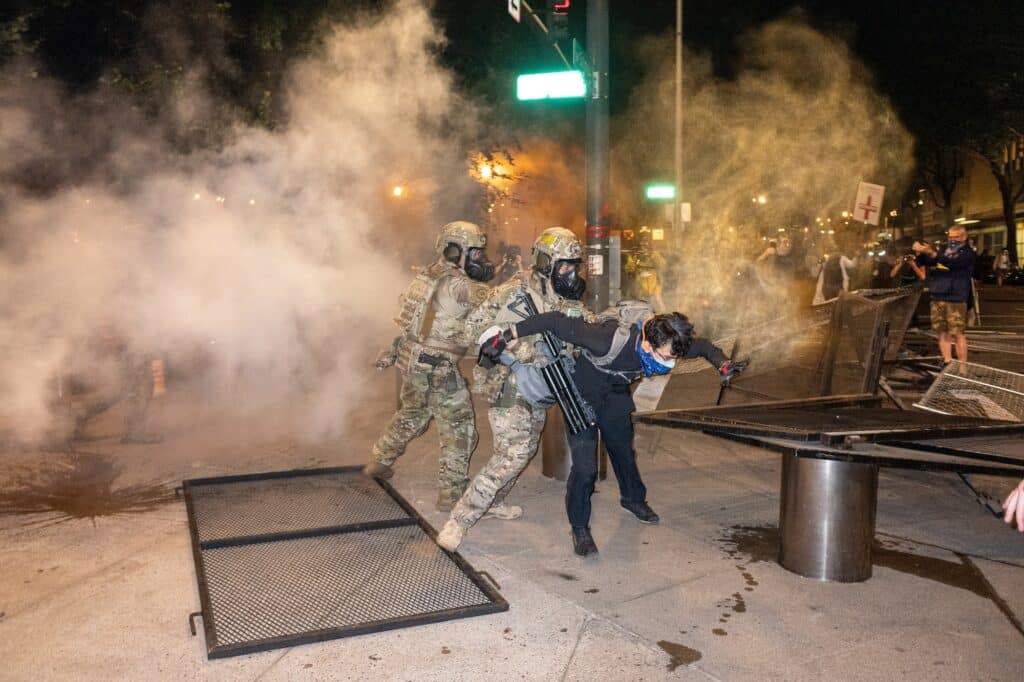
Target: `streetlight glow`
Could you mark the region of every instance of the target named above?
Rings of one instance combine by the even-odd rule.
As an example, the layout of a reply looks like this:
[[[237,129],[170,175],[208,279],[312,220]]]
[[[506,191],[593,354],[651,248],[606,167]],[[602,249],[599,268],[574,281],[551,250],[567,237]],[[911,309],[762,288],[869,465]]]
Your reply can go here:
[[[392,191],[392,195],[397,198],[403,197],[404,192],[404,187],[400,186],[395,186]]]

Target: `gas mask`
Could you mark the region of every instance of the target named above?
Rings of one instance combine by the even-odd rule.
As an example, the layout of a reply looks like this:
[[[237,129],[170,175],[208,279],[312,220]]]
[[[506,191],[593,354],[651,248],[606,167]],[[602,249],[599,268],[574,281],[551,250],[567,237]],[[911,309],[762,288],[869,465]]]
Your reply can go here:
[[[579,300],[585,291],[587,282],[579,275],[580,260],[556,260],[551,270],[551,280],[554,291],[563,298],[570,300]],[[564,266],[573,266],[568,269]]]
[[[480,248],[470,248],[467,252],[463,268],[468,277],[476,281],[483,282],[491,281],[495,274],[495,267],[488,259],[484,249]]]

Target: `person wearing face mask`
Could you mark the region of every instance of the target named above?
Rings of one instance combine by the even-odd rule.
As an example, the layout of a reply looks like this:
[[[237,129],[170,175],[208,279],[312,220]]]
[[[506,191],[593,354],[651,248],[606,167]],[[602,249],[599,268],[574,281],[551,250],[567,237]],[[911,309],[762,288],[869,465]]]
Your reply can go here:
[[[703,357],[718,369],[725,382],[747,366],[746,361],[730,362],[723,351],[705,339],[695,338],[693,327],[687,317],[677,312],[649,315],[637,322],[626,323],[610,318],[593,324],[555,311],[532,316],[483,341],[480,354],[495,362],[505,350],[516,348],[519,338],[547,332],[582,349],[572,377],[581,394],[595,412],[596,424],[578,434],[568,436],[573,464],[567,481],[566,508],[571,530],[574,552],[581,557],[596,554],[598,550],[590,531],[591,501],[597,475],[597,439],[599,430],[604,439],[619,487],[621,507],[643,523],[659,523],[659,517],[647,503],[645,487],[636,464],[631,416],[635,408],[629,386],[641,378],[670,373],[677,359]]]
[[[958,360],[966,363],[968,347],[965,332],[968,302],[972,295],[972,277],[976,253],[968,244],[966,228],[955,224],[947,232],[949,240],[945,248],[940,251],[927,243],[915,241],[912,247],[919,265],[926,266],[928,274],[927,284],[931,300],[930,311],[932,329],[937,333],[940,352],[944,365],[952,361],[952,350],[955,345]]]
[[[483,397],[488,403],[488,419],[493,435],[493,454],[473,480],[452,510],[450,518],[439,537],[439,543],[450,549],[457,547],[465,533],[481,518],[513,520],[523,516],[522,507],[505,503],[505,498],[537,450],[549,406],[530,400],[528,389],[511,367],[516,364],[523,368],[536,367],[550,361],[537,337],[521,344],[506,358],[507,362],[474,368],[473,392]],[[510,323],[523,319],[521,301],[528,295],[538,312],[557,311],[571,318],[591,320],[596,319],[580,300],[587,284],[579,271],[582,264],[582,243],[570,230],[562,227],[551,227],[543,231],[534,242],[529,268],[518,272],[506,282],[490,290],[486,299],[467,316],[466,331],[473,345],[478,345],[480,336],[486,330],[500,324],[504,329]]]
[[[443,225],[435,245],[438,259],[420,271],[401,297],[399,314],[395,319],[402,333],[378,356],[376,367],[382,370],[395,364],[402,373],[401,406],[373,447],[373,459],[364,469],[365,474],[386,480],[393,476],[392,464],[404,453],[409,442],[426,431],[431,419],[436,420],[441,441],[438,478],[438,510],[448,511],[461,496],[468,482],[469,458],[478,441],[470,392],[458,368],[458,362],[466,352],[465,321],[467,314],[486,297],[489,290],[483,283],[494,277],[494,267],[485,256],[486,236],[478,225],[463,220]]]

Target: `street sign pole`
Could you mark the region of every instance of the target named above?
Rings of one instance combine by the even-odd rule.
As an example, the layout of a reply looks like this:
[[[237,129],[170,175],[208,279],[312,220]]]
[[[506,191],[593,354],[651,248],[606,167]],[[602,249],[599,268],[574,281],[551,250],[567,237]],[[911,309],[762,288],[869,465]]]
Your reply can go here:
[[[589,0],[587,8],[587,49],[591,63],[591,72],[585,75],[588,79],[586,114],[586,160],[587,182],[586,249],[589,282],[587,299],[590,309],[600,312],[609,305],[609,246],[610,212],[608,203],[609,140],[608,79],[609,57],[609,0]]]

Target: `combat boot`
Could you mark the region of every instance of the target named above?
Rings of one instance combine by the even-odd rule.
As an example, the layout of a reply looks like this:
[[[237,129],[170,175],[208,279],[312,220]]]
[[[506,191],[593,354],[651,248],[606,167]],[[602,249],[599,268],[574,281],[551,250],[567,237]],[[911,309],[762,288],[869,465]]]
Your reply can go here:
[[[393,477],[394,471],[391,466],[374,461],[364,467],[363,472],[365,475],[383,480],[387,480]]]
[[[449,552],[454,552],[461,543],[464,536],[464,529],[456,522],[450,518],[446,523],[437,537],[437,544]]]
[[[503,503],[495,503],[484,513],[483,518],[493,518],[501,520],[514,520],[519,518],[523,515],[523,511],[522,507],[515,505],[511,505]]]

